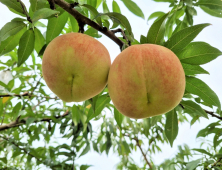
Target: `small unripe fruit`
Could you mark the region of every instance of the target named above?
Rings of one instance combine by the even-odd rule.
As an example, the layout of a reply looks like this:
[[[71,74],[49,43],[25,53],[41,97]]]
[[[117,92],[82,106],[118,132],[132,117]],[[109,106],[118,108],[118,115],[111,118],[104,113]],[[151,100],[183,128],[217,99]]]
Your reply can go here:
[[[84,34],[80,33],[68,33],[55,38],[48,45],[44,53],[42,63],[42,68],[43,76],[45,80],[48,87],[61,99],[66,102],[80,102],[88,99],[93,97],[101,92],[107,84],[108,74],[110,67],[111,63],[110,56],[107,50],[104,45],[94,38]]]
[[[141,45],[134,45],[129,47],[119,54],[115,59],[110,69],[108,81],[108,85],[109,93],[113,103],[118,110],[123,114],[128,117],[137,119],[142,118],[146,118],[158,115],[163,114],[171,110],[178,105],[182,98],[185,90],[185,76],[183,68],[179,60],[175,54],[170,50],[162,46],[151,44],[143,44]]]

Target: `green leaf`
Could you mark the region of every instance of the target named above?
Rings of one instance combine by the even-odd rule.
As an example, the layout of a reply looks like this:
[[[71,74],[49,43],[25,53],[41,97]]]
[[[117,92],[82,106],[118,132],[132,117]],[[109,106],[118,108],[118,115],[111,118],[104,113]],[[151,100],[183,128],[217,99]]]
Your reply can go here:
[[[38,10],[45,7],[46,3],[46,1],[44,0],[30,0],[31,7],[33,12],[34,12]]]
[[[28,119],[26,121],[26,125],[28,126],[36,120],[36,118],[32,117],[28,117]]]
[[[212,16],[222,18],[222,14],[221,10],[210,9],[210,8],[204,6],[200,6],[201,9],[205,12]]]
[[[164,39],[165,29],[165,21],[167,18],[169,14],[168,12],[167,14],[166,14],[157,21],[152,24],[149,30],[147,35],[147,39],[148,43],[155,44],[159,44],[159,45],[163,43]]]
[[[91,12],[94,17],[95,17],[100,14],[98,13],[97,9],[92,6],[85,4],[81,5],[86,8]],[[97,23],[101,26],[102,26],[102,22],[100,17],[98,18],[96,18]]]
[[[35,28],[34,30],[35,38],[35,46],[34,47],[37,53],[39,53],[42,48],[45,44],[45,39],[39,29]]]
[[[8,23],[4,25],[0,31],[0,42],[6,40],[7,38],[16,34],[24,28],[27,26],[22,22],[18,21],[11,21],[13,22],[8,22]]]
[[[91,36],[95,38],[100,38],[103,36],[97,33],[99,32],[95,29],[91,27],[89,29],[84,32],[84,34]]]
[[[110,12],[106,2],[107,1],[103,1],[103,5],[102,3],[103,9],[104,14],[105,13],[109,13]]]
[[[132,31],[131,26],[127,18],[123,15],[119,13],[114,12],[110,12],[110,13],[99,14],[97,17],[103,16],[106,15],[110,17],[111,19],[116,20],[114,21],[120,24],[125,28],[126,28],[126,29],[131,36],[133,35]]]
[[[150,119],[148,118],[144,119],[143,120],[143,127],[145,136],[148,137],[150,128]]]
[[[40,19],[45,19],[49,17],[60,13],[59,11],[55,11],[48,8],[43,8],[41,9],[40,9],[34,12],[32,20],[34,22],[39,20]]]
[[[153,0],[156,2],[166,2],[173,3],[175,1],[173,0]]]
[[[20,109],[21,109],[21,102],[18,102],[14,107],[12,111],[13,119],[16,119],[18,117]]]
[[[7,6],[8,8],[12,8],[13,9],[19,13],[22,13],[20,14],[24,15],[22,7],[20,3],[16,0],[0,0],[0,2]]]
[[[186,112],[200,116],[204,117],[208,119],[208,115],[207,114],[199,105],[194,102],[190,100],[186,101],[182,101],[181,103],[185,109],[185,113]]]
[[[181,51],[183,49],[199,34],[205,27],[211,25],[209,24],[201,24],[197,25],[183,29],[179,31],[172,35],[169,39],[165,44],[165,46],[174,52],[177,53]]]
[[[195,4],[198,5],[199,5],[207,7],[211,9],[222,10],[222,1],[220,0],[212,0],[214,1],[210,0],[200,0]]]
[[[69,17],[71,24],[73,33],[74,32],[78,32],[79,30],[79,26],[77,20],[70,14],[69,13]]]
[[[144,15],[141,9],[140,9],[136,3],[131,0],[121,0],[124,4],[131,12],[137,16],[141,17],[141,18],[145,19]]]
[[[123,116],[114,106],[114,117],[119,127],[121,128],[121,125],[124,118],[124,114]]]
[[[203,149],[197,149],[195,148],[193,149],[192,150],[205,154],[209,155],[210,157],[214,156],[205,150]]]
[[[87,122],[93,118],[99,115],[102,111],[106,105],[107,104],[109,103],[111,99],[110,98],[108,94],[103,94],[105,95],[99,96],[99,97],[96,101],[95,108],[95,112],[92,111],[93,108],[90,108],[87,118],[87,119],[86,123]]]
[[[165,16],[165,13],[160,11],[158,11],[153,13],[148,17],[147,21],[148,21],[152,19],[162,17],[164,14]]]
[[[108,155],[110,149],[112,145],[111,136],[110,138],[110,134],[107,130],[106,132],[106,139],[107,137],[106,146],[106,154]]]
[[[14,35],[9,37],[5,40],[1,42],[0,49],[0,56],[1,56],[13,50],[19,43],[19,41],[21,37],[24,33],[26,30],[26,28],[23,28],[21,31],[17,32],[18,33]]]
[[[143,35],[141,35],[140,40],[140,44],[144,44],[149,43],[147,41],[147,37]]]
[[[63,29],[68,19],[68,13],[64,12],[66,13],[64,13],[56,18],[57,17],[55,17],[48,19],[48,22],[46,34],[46,43],[48,43],[54,39],[55,37],[59,36]]]
[[[114,0],[113,0],[112,4],[112,8],[113,12],[120,13],[121,13],[120,7],[119,7],[118,3]]]
[[[80,114],[81,114],[79,109],[77,105],[76,107],[75,103],[72,108],[72,118],[73,122],[75,125],[76,126],[77,126],[80,120]]]
[[[95,8],[96,8],[97,4],[97,0],[87,0],[87,4]]]
[[[81,165],[80,168],[80,170],[86,170],[93,165]]]
[[[85,143],[87,144],[85,148],[83,150],[79,157],[80,157],[86,154],[90,151],[90,144],[89,143]]]
[[[178,120],[176,111],[173,108],[173,110],[167,113],[166,112],[166,117],[165,132],[167,138],[170,143],[171,147],[173,146],[173,143],[177,136],[178,132]]]
[[[211,105],[217,106],[219,110],[221,109],[221,105],[218,97],[214,91],[206,84],[201,80],[197,78],[193,77],[186,77],[186,90],[191,93],[197,95],[205,102]]]
[[[220,126],[220,123],[219,122],[215,122],[213,123],[212,123],[205,128],[199,131],[196,137],[196,138],[201,137],[205,137],[210,134],[213,133],[217,133],[219,129],[221,132],[221,128],[216,128],[216,126]]]
[[[191,42],[188,46],[177,55],[181,62],[183,63],[192,64],[196,65],[205,64],[215,59],[219,56],[222,55],[222,52],[216,48],[215,48],[208,44],[204,42]]]
[[[186,169],[188,170],[192,170],[196,169],[196,168],[201,161],[203,159],[198,159],[193,161],[192,161],[188,163],[187,162]]]
[[[30,29],[26,31],[22,36],[19,42],[18,55],[18,67],[26,61],[33,51],[34,50],[35,36],[34,31],[31,29]]]
[[[193,65],[182,63],[181,63],[183,67],[185,74],[185,75],[189,75],[204,74],[209,74],[209,72],[203,69],[203,68],[198,65]]]
[[[7,164],[7,158],[5,157],[1,158],[0,157],[0,161],[1,161],[6,164]]]

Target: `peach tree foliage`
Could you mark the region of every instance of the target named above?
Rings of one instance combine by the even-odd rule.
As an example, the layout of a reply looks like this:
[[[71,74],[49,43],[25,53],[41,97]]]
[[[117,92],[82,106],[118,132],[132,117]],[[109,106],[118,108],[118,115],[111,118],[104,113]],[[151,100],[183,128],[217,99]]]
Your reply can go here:
[[[211,23],[205,23],[193,26],[193,16],[198,15],[196,9],[200,8],[205,12],[213,17],[222,18],[222,0],[155,0],[157,5],[161,2],[167,2],[171,10],[167,13],[158,11],[151,14],[147,11],[149,18],[145,18],[144,13],[134,0],[129,0],[45,0],[29,0],[30,5],[28,9],[22,0],[0,0],[0,5],[6,5],[12,13],[17,13],[17,17],[5,24],[0,31],[0,38],[1,74],[12,73],[13,79],[8,82],[1,80],[0,117],[0,169],[10,170],[25,169],[68,169],[85,170],[91,168],[89,164],[80,165],[75,162],[91,151],[109,154],[110,149],[119,156],[119,164],[114,168],[131,170],[160,169],[168,170],[179,169],[220,169],[222,156],[221,123],[222,118],[220,101],[214,91],[204,82],[195,76],[199,74],[210,74],[200,66],[215,59],[222,54],[220,50],[215,48],[206,42],[196,42],[195,37]],[[48,90],[42,77],[41,64],[42,55],[48,43],[56,37],[69,32],[81,32],[96,38],[107,36],[119,46],[121,51],[131,45],[149,43],[162,45],[173,51],[181,61],[186,75],[186,89],[183,99],[175,109],[163,115],[137,120],[128,118],[119,113],[111,102],[107,88],[100,94],[84,102],[71,104],[63,102]],[[219,120],[209,124],[197,134],[196,138],[203,138],[211,134],[212,138],[207,145],[207,149],[195,148],[190,148],[186,145],[178,146],[178,152],[172,159],[164,160],[158,165],[153,163],[152,155],[157,152],[161,152],[160,143],[165,143],[172,146],[178,134],[178,122],[189,122],[192,126],[201,118],[211,119],[213,116]],[[147,35],[142,35],[138,41],[134,37],[129,18],[120,12],[123,5],[135,15],[144,19],[144,22],[154,19],[153,23],[147,31]],[[138,165],[133,161],[133,151],[140,151],[142,162]],[[117,31],[121,33],[120,37],[116,36]],[[97,122],[101,122],[99,126],[94,126]],[[199,153],[199,158],[193,156]]]

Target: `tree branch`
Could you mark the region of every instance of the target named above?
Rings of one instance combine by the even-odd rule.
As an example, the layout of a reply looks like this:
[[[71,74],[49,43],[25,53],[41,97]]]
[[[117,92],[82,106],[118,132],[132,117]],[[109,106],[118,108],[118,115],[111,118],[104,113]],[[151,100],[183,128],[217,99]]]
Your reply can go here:
[[[117,38],[113,32],[104,27],[101,27],[100,25],[86,17],[78,12],[76,9],[72,8],[72,5],[63,0],[54,0],[54,2],[65,10],[69,13],[76,19],[78,23],[83,23],[84,25],[86,24],[92,27],[105,35],[111,39],[117,44],[119,45],[119,46],[121,50],[123,45],[124,45],[124,41],[123,43],[118,37]]]
[[[222,117],[221,117],[217,115],[213,113],[215,112],[208,111],[204,109],[205,112],[213,117],[215,117],[221,120],[222,120]],[[185,109],[185,108],[182,104],[178,104],[183,108],[181,109]]]
[[[26,123],[26,120],[29,118],[25,118],[21,120],[20,119],[19,121],[20,117],[19,115],[16,120],[8,124],[2,125],[0,127],[0,131],[1,131],[12,128],[17,127]],[[55,116],[55,119],[63,118],[70,114],[70,113],[68,109],[63,115]],[[53,121],[53,119],[49,118],[42,118],[44,119],[34,121],[35,123],[40,122],[45,122],[43,121],[48,122]]]
[[[39,97],[43,98],[56,100],[59,99],[57,96],[53,98],[48,96],[41,96],[33,95],[28,92],[24,92],[23,94],[15,94],[11,95],[11,94],[0,95],[0,97],[14,97],[12,96],[16,97],[20,97],[19,98],[27,96],[32,97]]]
[[[124,30],[120,28],[119,28],[115,30],[111,30],[114,34],[118,32],[120,32],[125,40],[126,40],[129,46],[131,45],[131,43],[125,34]]]
[[[16,1],[20,3],[24,13],[26,15],[27,19],[27,22],[28,20],[31,24],[32,22],[32,21],[29,15],[28,14],[28,13],[24,4],[21,0],[18,0]]]
[[[152,169],[152,165],[151,164],[148,160],[146,156],[146,155],[142,149],[141,144],[140,146],[139,139],[137,137],[131,138],[130,135],[124,133],[123,135],[128,137],[134,140],[135,142],[136,140],[136,146],[138,146],[144,158],[150,169]]]
[[[204,111],[208,114],[209,114],[213,117],[215,117],[221,120],[222,120],[222,117],[221,117],[217,115],[212,112],[205,110]]]

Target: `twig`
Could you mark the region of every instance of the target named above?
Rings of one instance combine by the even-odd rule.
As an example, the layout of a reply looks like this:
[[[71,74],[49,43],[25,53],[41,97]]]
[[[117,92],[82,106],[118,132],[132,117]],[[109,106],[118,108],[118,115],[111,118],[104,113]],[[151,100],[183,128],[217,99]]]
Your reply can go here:
[[[50,9],[55,10],[56,8],[55,9],[55,4],[54,0],[48,0],[50,7]]]
[[[26,121],[28,118],[28,117],[21,120],[20,119],[19,121],[20,117],[19,115],[16,120],[17,121],[14,121],[8,124],[2,125],[0,127],[0,131],[1,131],[12,128],[17,127],[26,123]],[[63,118],[70,114],[69,110],[67,110],[63,115],[55,116],[53,117],[56,119]],[[49,122],[54,120],[50,118],[42,118],[44,119],[34,121],[34,123],[41,122]]]
[[[28,20],[31,24],[32,22],[32,21],[29,15],[28,14],[28,13],[24,4],[21,0],[18,0],[16,1],[20,3],[24,13],[26,15],[27,19],[27,22]]]
[[[111,30],[114,34],[118,32],[120,32],[125,40],[126,40],[129,46],[131,45],[131,43],[125,34],[126,33],[122,30],[124,29],[119,28],[115,30]]]
[[[214,164],[213,163],[211,168],[215,167],[213,166],[217,166],[217,165],[222,159],[222,158],[219,158]]]
[[[16,143],[12,141],[11,141],[5,137],[0,135],[0,139],[1,138],[14,145],[18,148],[23,151],[30,156],[34,158],[40,162],[42,162],[44,164],[41,160],[29,152],[24,148],[22,148]]]
[[[217,115],[212,112],[205,110],[204,111],[208,114],[209,114],[213,117],[215,117],[221,120],[222,120],[222,117],[221,117]]]
[[[86,24],[90,26],[99,31],[111,39],[117,44],[119,45],[120,49],[122,49],[122,47],[124,44],[124,42],[122,41],[117,37],[115,35],[112,31],[108,30],[105,27],[105,29],[95,22],[86,17],[80,13],[74,8],[72,8],[72,5],[63,0],[54,0],[56,4],[63,8],[65,10],[73,16],[78,22],[79,23],[83,23],[84,25]]]
[[[138,146],[144,158],[150,169],[152,169],[152,165],[151,164],[148,160],[146,156],[146,155],[142,149],[141,144],[140,146],[139,139],[137,137],[131,138],[129,134],[125,134],[125,132],[123,135],[128,137],[136,141],[136,146]]]
[[[33,90],[31,91],[30,95],[33,95],[33,93],[36,89],[40,83],[40,82],[42,78],[42,76],[41,76]]]
[[[53,97],[46,96],[42,96],[32,95],[28,93],[30,92],[26,92],[22,94],[11,94],[13,95],[10,94],[0,95],[0,97],[19,97],[19,98],[27,96],[32,97],[38,97],[43,98],[56,100],[59,99],[57,96],[52,98]]]
[[[219,115],[213,114],[215,113],[210,111],[204,110],[207,114],[209,114],[213,117],[215,117],[221,120],[222,120],[222,117],[218,116]],[[185,109],[185,108],[182,104],[178,104],[183,108],[181,109]]]

